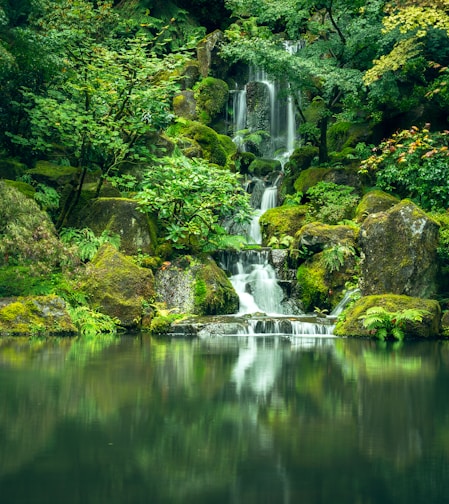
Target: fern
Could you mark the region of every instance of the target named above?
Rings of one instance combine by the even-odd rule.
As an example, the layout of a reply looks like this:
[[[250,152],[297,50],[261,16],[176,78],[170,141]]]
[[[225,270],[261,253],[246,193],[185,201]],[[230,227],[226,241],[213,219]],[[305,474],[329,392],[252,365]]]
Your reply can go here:
[[[62,228],[60,232],[60,238],[63,243],[76,246],[81,261],[84,262],[90,261],[94,257],[100,246],[107,242],[111,243],[114,247],[118,249],[120,245],[120,236],[105,229],[98,238],[90,228],[76,229],[78,228]]]
[[[80,334],[84,336],[93,336],[102,333],[107,333],[116,334],[118,324],[119,323],[118,319],[113,318],[109,316],[93,310],[86,306],[79,306],[75,308],[69,306],[68,309],[69,313],[74,324],[78,329]]]
[[[396,312],[391,312],[379,306],[375,306],[368,309],[365,314],[358,318],[362,321],[365,328],[373,332],[378,339],[384,340],[390,337],[402,341],[405,335],[405,328],[406,322],[422,322],[424,316],[430,312],[418,309],[407,309]]]

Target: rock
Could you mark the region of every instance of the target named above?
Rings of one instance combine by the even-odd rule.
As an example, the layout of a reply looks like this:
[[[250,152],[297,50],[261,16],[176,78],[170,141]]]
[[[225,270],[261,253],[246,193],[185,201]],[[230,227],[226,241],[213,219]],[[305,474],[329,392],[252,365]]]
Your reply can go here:
[[[298,268],[297,273],[298,289],[300,298],[304,307],[305,313],[312,312],[316,308],[329,310],[331,307],[330,292],[330,288],[326,279],[326,270],[322,258],[322,253],[315,255],[308,259]]]
[[[164,302],[168,309],[175,310],[179,313],[187,313],[201,315],[216,315],[229,314],[237,312],[239,304],[238,296],[229,280],[211,257],[201,258],[189,256],[183,256],[156,273],[156,288],[158,301]]]
[[[355,212],[355,222],[362,222],[369,214],[386,211],[399,202],[399,199],[380,190],[374,190],[365,194],[360,201]]]
[[[107,242],[100,248],[92,261],[86,266],[84,288],[89,297],[91,306],[98,308],[100,312],[119,320],[119,325],[128,328],[139,327],[145,314],[143,307],[153,299],[155,294],[153,273],[148,269],[139,267],[130,259],[119,252]]]
[[[65,301],[60,297],[53,295],[47,296],[35,296],[4,298],[0,299],[0,334],[5,335],[11,334],[30,335],[38,334],[55,335],[69,335],[77,333],[77,329],[73,324],[67,311]]]
[[[338,321],[334,333],[339,336],[355,336],[364,337],[373,335],[367,329],[363,327],[363,322],[359,317],[363,316],[370,307],[381,307],[390,312],[396,313],[408,309],[417,309],[426,311],[429,313],[424,315],[422,322],[407,322],[405,328],[405,336],[426,338],[437,337],[440,332],[440,323],[441,311],[439,303],[434,300],[391,294],[385,294],[381,295],[374,295],[362,297],[349,307],[345,313],[344,318]]]
[[[255,158],[251,163],[248,168],[250,174],[256,177],[264,177],[274,172],[281,172],[282,166],[279,160],[268,159],[262,158]]]
[[[313,167],[302,171],[294,183],[294,189],[298,192],[305,194],[312,187],[321,181],[330,182],[340,185],[345,185],[353,187],[357,192],[361,192],[362,186],[361,181],[356,169],[349,167],[329,168],[317,167]]]
[[[173,103],[174,113],[178,116],[190,120],[195,120],[197,117],[196,106],[197,106],[193,91],[189,90],[185,90],[175,95],[173,99]]]
[[[22,176],[28,170],[27,166],[16,159],[12,158],[5,158],[0,160],[0,178],[5,179],[9,179],[14,180]]]
[[[197,49],[197,57],[199,66],[199,70],[202,77],[207,77],[211,69],[214,59],[218,58],[218,53],[220,44],[224,37],[223,33],[219,30],[216,30],[209,34],[198,44]]]
[[[78,168],[70,166],[64,166],[55,164],[48,161],[37,161],[35,167],[27,171],[27,174],[31,176],[36,181],[55,188],[59,188],[77,181],[81,170]]]
[[[81,228],[88,227],[92,229],[96,235],[100,235],[103,231],[107,230],[118,234],[121,239],[120,250],[127,254],[137,254],[139,251],[148,254],[153,254],[157,241],[155,220],[139,210],[138,204],[134,200],[125,198],[97,198],[89,201],[71,218],[70,225]]]
[[[403,200],[385,212],[371,214],[363,222],[359,236],[359,245],[361,249],[361,278],[360,285],[363,295],[369,295],[387,293],[402,294],[415,297],[430,298],[436,293],[437,253],[439,225],[412,202],[408,200]]]
[[[227,83],[223,80],[211,77],[206,77],[195,85],[194,92],[194,97],[196,104],[198,117],[201,123],[206,124],[210,124],[212,120],[223,110],[228,100],[229,90]]]
[[[337,245],[343,245],[355,247],[358,229],[352,226],[344,225],[330,225],[317,222],[313,222],[303,226],[296,234],[295,239],[295,247],[299,249],[304,247],[318,253],[326,247]]]
[[[268,210],[260,217],[259,221],[263,238],[263,242],[265,245],[269,243],[272,238],[277,238],[281,243],[282,237],[289,236],[293,237],[302,226],[304,221],[307,210],[307,206],[300,206],[282,206],[273,208]]]

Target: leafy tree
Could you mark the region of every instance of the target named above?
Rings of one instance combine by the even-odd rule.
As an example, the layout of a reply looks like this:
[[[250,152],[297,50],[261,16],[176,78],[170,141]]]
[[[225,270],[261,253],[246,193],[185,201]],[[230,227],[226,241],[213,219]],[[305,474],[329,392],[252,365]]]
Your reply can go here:
[[[115,37],[116,33],[126,29],[118,14],[106,2],[98,1],[96,6],[85,0],[64,0],[56,4],[48,2],[46,15],[38,20],[38,25],[58,51],[58,62],[60,73],[44,94],[38,94],[32,89],[23,90],[24,102],[23,106],[29,116],[31,135],[10,134],[14,141],[41,153],[54,152],[58,146],[63,157],[82,169],[78,187],[78,196],[87,171],[100,168],[102,175],[97,190],[98,194],[104,177],[128,163],[139,163],[148,159],[154,149],[150,138],[171,121],[170,107],[171,99],[177,87],[177,71],[186,59],[182,54],[171,54],[160,56],[154,49],[160,40],[144,32],[139,32],[127,38]],[[70,208],[66,207],[59,219],[60,225]],[[74,205],[78,197],[66,200]]]
[[[284,78],[289,82],[293,91],[301,90],[305,105],[297,104],[298,112],[303,121],[316,126],[316,134],[308,127],[309,139],[318,144],[320,162],[327,161],[327,129],[330,121],[339,113],[360,108],[361,101],[357,98],[365,92],[362,80],[363,72],[369,68],[369,62],[376,56],[375,47],[379,41],[383,1],[368,2],[340,0],[313,1],[309,0],[283,0],[279,2],[248,0],[228,0],[227,4],[239,19],[227,32],[228,42],[222,51],[226,57],[264,68],[275,77]],[[285,37],[291,40],[304,40],[306,47],[294,53],[285,50]],[[313,105],[306,111],[304,106]]]
[[[223,221],[231,216],[238,222],[249,222],[252,212],[249,202],[249,196],[242,188],[237,175],[212,165],[201,159],[190,159],[181,155],[163,158],[144,175],[141,189],[135,197],[144,212],[156,213],[166,234],[165,238],[177,249],[198,249],[208,251],[219,248],[222,237],[227,234],[223,228]]]

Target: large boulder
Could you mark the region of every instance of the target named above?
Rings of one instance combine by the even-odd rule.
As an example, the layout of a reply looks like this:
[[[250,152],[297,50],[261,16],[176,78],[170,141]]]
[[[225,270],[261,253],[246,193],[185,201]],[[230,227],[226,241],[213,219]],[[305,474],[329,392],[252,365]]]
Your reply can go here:
[[[119,325],[129,328],[139,327],[146,314],[144,308],[154,297],[154,278],[151,270],[137,266],[132,260],[119,252],[111,244],[107,243],[101,247],[92,261],[86,266],[84,288],[88,295],[91,305],[102,313],[119,320]]]
[[[391,294],[366,296],[359,299],[345,311],[344,318],[341,318],[337,323],[334,333],[339,336],[358,336],[362,337],[373,336],[367,328],[363,327],[363,317],[368,309],[375,307],[381,307],[390,312],[395,313],[411,309],[425,311],[422,322],[415,322],[407,321],[404,330],[406,337],[417,337],[426,338],[437,337],[440,332],[440,323],[441,311],[439,303],[434,300]]]
[[[355,212],[355,218],[356,222],[362,222],[369,214],[386,211],[399,202],[399,198],[379,190],[373,190],[365,194],[360,201]]]
[[[363,222],[359,236],[359,244],[361,251],[361,276],[360,285],[363,295],[369,295],[387,293],[402,294],[415,297],[429,298],[436,293],[437,253],[439,225],[411,201],[405,199],[387,211],[369,215]]]
[[[184,256],[171,263],[165,265],[156,274],[156,288],[158,301],[165,303],[168,309],[181,313],[187,313],[201,315],[218,315],[236,313],[239,306],[238,296],[229,280],[211,257],[202,258],[189,256]]]
[[[98,198],[88,201],[71,220],[70,225],[81,228],[87,227],[92,229],[96,235],[100,235],[105,230],[118,234],[121,240],[120,245],[120,250],[127,254],[136,254],[140,252],[149,254],[153,254],[157,241],[155,220],[148,216],[148,214],[141,212],[136,201],[126,198]]]
[[[303,226],[296,234],[295,239],[295,246],[299,249],[306,248],[315,252],[320,251],[327,247],[338,245],[344,245],[349,247],[355,247],[356,238],[359,230],[355,227],[347,225],[330,225],[319,222],[313,222]]]
[[[67,311],[65,301],[60,297],[53,295],[46,296],[35,296],[4,298],[0,299],[0,334],[3,335],[15,334],[20,335],[34,335],[38,334],[55,335],[68,335],[75,334],[77,330],[73,323]]]
[[[288,236],[294,237],[296,233],[303,225],[307,210],[307,207],[303,205],[299,206],[294,206],[286,206],[276,207],[268,210],[260,217],[259,221],[263,238],[263,243],[265,244],[269,243],[272,238],[278,239],[280,245],[283,237]]]
[[[202,77],[207,77],[215,63],[219,60],[219,53],[220,45],[224,38],[223,32],[219,30],[215,30],[204,38],[197,46],[197,56],[199,71]]]
[[[184,90],[174,96],[173,101],[173,106],[175,114],[180,117],[190,120],[196,120],[197,116],[196,108],[197,106],[193,91],[189,90]]]

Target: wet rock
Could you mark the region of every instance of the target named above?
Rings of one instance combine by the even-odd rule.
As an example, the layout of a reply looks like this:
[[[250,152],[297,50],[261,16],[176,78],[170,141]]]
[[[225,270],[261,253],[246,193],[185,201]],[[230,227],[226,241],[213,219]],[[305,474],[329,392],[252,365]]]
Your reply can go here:
[[[358,229],[352,226],[344,225],[330,225],[317,222],[313,222],[303,226],[296,234],[295,239],[295,246],[299,249],[304,248],[317,252],[321,251],[326,247],[330,247],[336,245],[343,245],[355,247]]]
[[[191,120],[195,120],[197,116],[196,109],[196,102],[193,91],[185,90],[176,95],[173,100],[173,105],[175,114],[179,117]]]

